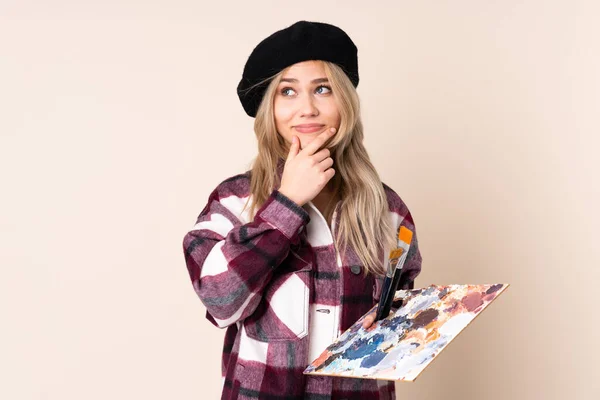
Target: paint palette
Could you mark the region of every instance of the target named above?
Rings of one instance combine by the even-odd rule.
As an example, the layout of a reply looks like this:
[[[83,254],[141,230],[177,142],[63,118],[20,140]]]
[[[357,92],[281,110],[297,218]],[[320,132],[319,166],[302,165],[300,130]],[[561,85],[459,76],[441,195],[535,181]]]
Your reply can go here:
[[[425,288],[410,290],[400,290],[396,292],[395,301],[402,300],[403,305],[392,315],[375,323],[367,331],[361,326],[365,316],[376,310],[377,305],[346,331],[306,368],[304,374],[402,381],[413,381],[448,344],[452,340],[501,293],[510,285],[506,284],[494,284],[492,285],[450,285],[444,286],[432,285]]]

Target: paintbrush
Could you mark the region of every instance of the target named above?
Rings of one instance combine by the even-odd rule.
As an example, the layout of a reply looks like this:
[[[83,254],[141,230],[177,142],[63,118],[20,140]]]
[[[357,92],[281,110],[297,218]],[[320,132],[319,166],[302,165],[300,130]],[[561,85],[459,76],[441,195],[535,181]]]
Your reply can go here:
[[[375,321],[382,319],[387,317],[390,311],[396,291],[398,286],[403,265],[407,257],[407,255],[413,235],[412,231],[403,226],[399,228],[398,239],[398,248],[391,250],[389,256],[387,273],[383,283],[380,297],[380,301],[377,310]]]

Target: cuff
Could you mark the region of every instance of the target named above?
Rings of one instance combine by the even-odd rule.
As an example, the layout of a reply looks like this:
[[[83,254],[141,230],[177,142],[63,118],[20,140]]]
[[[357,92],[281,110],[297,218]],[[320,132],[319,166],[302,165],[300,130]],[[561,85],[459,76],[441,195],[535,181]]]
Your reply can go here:
[[[256,215],[283,233],[289,240],[294,240],[301,230],[300,228],[307,224],[311,220],[308,212],[299,205],[275,189],[267,200],[258,211]]]

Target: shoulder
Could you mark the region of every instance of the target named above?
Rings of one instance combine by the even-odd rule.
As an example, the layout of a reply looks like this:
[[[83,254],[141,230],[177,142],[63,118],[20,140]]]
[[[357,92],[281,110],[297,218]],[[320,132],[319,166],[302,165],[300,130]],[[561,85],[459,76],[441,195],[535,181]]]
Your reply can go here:
[[[247,170],[247,172],[228,177],[221,181],[210,194],[208,200],[199,217],[200,218],[210,213],[217,213],[227,215],[232,220],[240,219],[243,222],[248,222],[249,218],[248,211],[245,206],[250,194],[250,176]]]
[[[412,216],[406,204],[402,199],[399,194],[386,184],[382,182],[383,187],[386,194],[390,212],[397,215],[401,220],[405,220],[411,224],[414,224]]]
[[[240,198],[247,198],[250,193],[250,171],[246,171],[246,172],[228,177],[221,181],[213,191],[211,197],[217,200],[234,196]]]

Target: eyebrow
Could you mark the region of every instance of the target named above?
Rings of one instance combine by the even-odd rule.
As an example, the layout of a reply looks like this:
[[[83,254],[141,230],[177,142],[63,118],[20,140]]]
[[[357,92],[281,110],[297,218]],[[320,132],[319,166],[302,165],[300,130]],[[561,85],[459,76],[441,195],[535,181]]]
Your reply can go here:
[[[325,78],[318,78],[311,81],[311,83],[319,83],[328,82],[328,78],[324,77]],[[298,83],[298,80],[294,78],[282,78],[281,81],[282,82]]]

